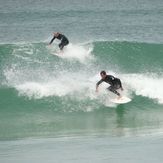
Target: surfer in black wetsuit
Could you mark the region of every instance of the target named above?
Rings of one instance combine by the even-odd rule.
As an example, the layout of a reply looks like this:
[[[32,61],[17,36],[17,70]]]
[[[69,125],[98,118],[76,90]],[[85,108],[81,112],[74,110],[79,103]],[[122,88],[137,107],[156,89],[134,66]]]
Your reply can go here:
[[[57,39],[61,40],[60,44],[59,45],[60,50],[63,50],[64,46],[68,45],[69,44],[69,40],[66,38],[67,37],[62,34],[58,32],[54,32],[54,35],[52,39],[49,44],[50,46],[56,37]]]
[[[123,89],[120,79],[116,78],[115,77],[111,75],[107,75],[105,71],[101,71],[100,74],[102,79],[101,80],[97,82],[96,87],[96,92],[98,92],[98,88],[99,86],[102,82],[106,82],[106,83],[110,84],[110,87],[107,88],[108,90],[116,94],[117,96],[118,94],[118,98],[121,98],[121,96],[119,92],[117,92],[117,88],[118,89],[124,90]]]

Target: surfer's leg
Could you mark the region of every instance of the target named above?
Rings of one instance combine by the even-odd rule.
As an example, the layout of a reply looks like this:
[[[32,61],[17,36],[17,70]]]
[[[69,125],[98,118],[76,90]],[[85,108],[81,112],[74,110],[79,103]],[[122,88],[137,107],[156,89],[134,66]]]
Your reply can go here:
[[[119,93],[115,90],[117,89],[112,86],[111,86],[107,88],[108,90],[119,96],[121,96],[120,93]]]
[[[63,46],[62,41],[59,45],[60,50],[63,50],[64,44]]]

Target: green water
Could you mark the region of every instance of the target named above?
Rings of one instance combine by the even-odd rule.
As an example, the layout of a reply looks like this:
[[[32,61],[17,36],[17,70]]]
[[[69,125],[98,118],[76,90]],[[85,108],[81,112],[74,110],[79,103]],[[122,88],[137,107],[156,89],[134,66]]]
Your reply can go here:
[[[1,130],[0,137],[3,140],[31,137],[39,137],[81,134],[86,135],[95,134],[122,135],[128,135],[149,133],[153,133],[153,130],[161,130],[163,125],[162,110],[162,66],[161,53],[163,48],[162,44],[133,43],[127,42],[96,42],[83,45],[74,46],[73,49],[81,48],[86,51],[88,47],[93,47],[92,51],[88,53],[92,58],[85,57],[84,61],[79,58],[59,58],[51,53],[44,44],[40,43],[35,44],[1,45],[2,53],[2,67],[1,71],[2,77],[0,97],[1,99],[1,107],[0,111],[1,121],[0,126]],[[132,101],[124,105],[118,105],[106,104],[108,95],[102,92],[103,88],[108,87],[103,85],[99,97],[95,93],[95,85],[99,79],[99,71],[103,69],[107,64],[108,72],[120,77],[127,92],[123,92],[131,97]],[[160,89],[154,88],[157,82]]]

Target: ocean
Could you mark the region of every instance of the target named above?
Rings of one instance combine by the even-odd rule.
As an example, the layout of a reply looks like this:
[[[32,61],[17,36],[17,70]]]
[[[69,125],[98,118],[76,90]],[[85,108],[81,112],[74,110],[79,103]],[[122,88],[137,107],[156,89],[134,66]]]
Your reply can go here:
[[[163,146],[163,45],[163,0],[122,0],[124,1],[116,0],[41,0],[37,1],[31,0],[1,0],[0,3],[0,162],[5,163],[55,163],[71,163],[75,162],[82,163],[103,163],[107,162],[116,163],[142,163],[146,162],[151,163],[163,163],[163,158],[162,154]],[[99,93],[94,92],[96,84],[100,79],[100,70],[104,70],[109,74],[113,75],[121,79],[124,88],[123,95],[130,97],[132,101],[126,104],[113,104],[110,100],[114,95],[105,89],[109,86],[105,83],[102,83],[99,88]],[[64,53],[57,56],[59,41],[55,40],[51,46],[47,46],[56,30],[62,33],[69,39],[70,44],[64,48]]]

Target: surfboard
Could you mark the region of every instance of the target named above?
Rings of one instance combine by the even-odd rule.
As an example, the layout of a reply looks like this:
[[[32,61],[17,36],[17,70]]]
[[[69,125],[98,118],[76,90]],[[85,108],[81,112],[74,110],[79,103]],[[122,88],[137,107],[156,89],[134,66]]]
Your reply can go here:
[[[63,58],[66,56],[62,53],[64,52],[54,52],[56,53],[53,52],[52,54],[58,57]]]
[[[117,98],[109,100],[114,103],[121,104],[127,103],[131,101],[131,99],[125,96],[124,96],[119,99]]]
[[[57,47],[49,46],[50,45],[46,46],[48,50],[49,50],[51,54],[59,57],[63,57],[63,51],[60,51]]]

